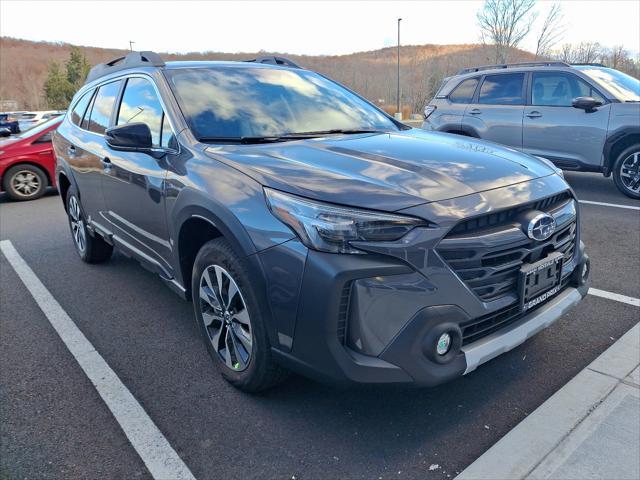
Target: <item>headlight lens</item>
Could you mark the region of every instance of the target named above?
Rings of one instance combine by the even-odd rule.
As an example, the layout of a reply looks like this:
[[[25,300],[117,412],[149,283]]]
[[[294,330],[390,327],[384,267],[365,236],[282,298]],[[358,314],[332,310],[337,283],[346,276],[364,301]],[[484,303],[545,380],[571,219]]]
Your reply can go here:
[[[363,252],[353,247],[350,243],[354,241],[373,242],[381,242],[398,240],[414,228],[420,226],[428,226],[428,222],[417,218],[335,206],[317,202],[296,196],[265,188],[265,193],[268,205],[272,213],[295,232],[307,247],[317,250],[334,253],[351,253],[358,254]]]

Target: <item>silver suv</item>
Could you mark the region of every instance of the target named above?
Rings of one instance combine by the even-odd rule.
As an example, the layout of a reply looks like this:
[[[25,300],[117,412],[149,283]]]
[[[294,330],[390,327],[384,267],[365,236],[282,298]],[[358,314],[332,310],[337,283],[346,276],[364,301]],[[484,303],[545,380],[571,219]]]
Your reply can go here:
[[[454,76],[446,78],[436,95],[425,109],[424,129],[453,133],[494,141],[549,160],[562,169],[602,173],[607,177],[612,174],[616,185],[620,191],[632,198],[640,198],[640,81],[619,71],[596,64],[569,64],[562,62],[538,62],[534,63],[495,65],[464,69]]]

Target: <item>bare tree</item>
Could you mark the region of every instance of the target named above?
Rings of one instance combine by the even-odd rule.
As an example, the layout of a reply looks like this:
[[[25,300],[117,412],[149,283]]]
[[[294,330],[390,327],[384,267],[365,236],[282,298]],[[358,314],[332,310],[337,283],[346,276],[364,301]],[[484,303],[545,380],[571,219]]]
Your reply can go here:
[[[563,17],[561,5],[558,3],[552,5],[548,12],[538,37],[535,55],[537,57],[546,57],[550,56],[551,50],[558,42],[564,34],[565,28],[562,23]]]
[[[581,42],[576,48],[575,62],[582,63],[593,63],[600,57],[602,49],[600,44],[597,42]]]
[[[608,56],[608,60],[607,65],[615,69],[620,69],[629,57],[628,53],[622,45],[618,45],[611,48]]]
[[[495,59],[497,63],[503,63],[507,61],[509,50],[518,46],[523,39],[527,36],[537,15],[533,10],[536,0],[485,0],[483,7],[477,14],[477,18],[481,31],[481,36],[484,43],[493,43],[495,47]]]

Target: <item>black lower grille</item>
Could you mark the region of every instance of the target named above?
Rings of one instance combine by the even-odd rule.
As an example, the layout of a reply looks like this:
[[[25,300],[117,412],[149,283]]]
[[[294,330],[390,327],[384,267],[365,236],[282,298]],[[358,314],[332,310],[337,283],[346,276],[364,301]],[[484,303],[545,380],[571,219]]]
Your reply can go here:
[[[352,282],[347,282],[343,287],[340,299],[338,314],[338,324],[337,331],[338,339],[341,344],[345,344],[346,339],[347,327],[347,320],[349,312]]]
[[[465,345],[473,342],[513,323],[546,303],[544,302],[522,314],[519,303],[510,306],[500,310],[460,325],[462,332],[463,339],[462,344]],[[560,292],[569,284],[569,275],[562,280]]]

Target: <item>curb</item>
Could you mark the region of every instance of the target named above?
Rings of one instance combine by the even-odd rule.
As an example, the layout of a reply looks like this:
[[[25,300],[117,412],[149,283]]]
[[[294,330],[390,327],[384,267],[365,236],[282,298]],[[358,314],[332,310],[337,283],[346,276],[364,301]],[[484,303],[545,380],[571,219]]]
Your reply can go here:
[[[554,450],[567,437],[604,401],[619,384],[637,368],[640,363],[640,323],[633,327],[615,343],[487,451],[457,476],[455,480],[482,480],[523,479],[530,475]]]

